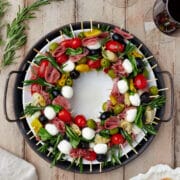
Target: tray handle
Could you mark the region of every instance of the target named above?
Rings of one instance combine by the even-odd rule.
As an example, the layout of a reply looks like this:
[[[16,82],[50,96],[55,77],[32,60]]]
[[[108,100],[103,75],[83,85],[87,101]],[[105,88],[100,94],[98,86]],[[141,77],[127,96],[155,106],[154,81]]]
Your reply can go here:
[[[170,107],[171,105],[170,109],[170,113],[168,118],[162,119],[161,118],[160,122],[168,122],[173,118],[174,110],[174,84],[172,76],[170,72],[166,71],[160,71],[157,73],[164,74],[165,74],[169,77],[170,83],[171,94],[170,95],[171,98]]]
[[[11,71],[8,75],[5,86],[4,96],[3,103],[4,107],[4,111],[5,117],[8,122],[15,122],[19,121],[19,118],[15,119],[13,119],[9,118],[9,116],[7,110],[7,96],[9,81],[10,79],[12,74],[19,74],[24,72],[22,71]]]

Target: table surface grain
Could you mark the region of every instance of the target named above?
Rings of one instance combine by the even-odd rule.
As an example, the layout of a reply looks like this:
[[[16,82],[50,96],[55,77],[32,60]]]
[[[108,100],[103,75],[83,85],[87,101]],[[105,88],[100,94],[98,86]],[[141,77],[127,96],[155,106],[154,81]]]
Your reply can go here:
[[[138,0],[137,3],[130,7],[120,8],[108,3],[117,1],[117,5],[119,0],[65,0],[53,2],[49,5],[41,8],[41,10],[36,13],[37,18],[27,23],[29,28],[27,31],[28,37],[28,42],[23,48],[18,51],[19,58],[17,59],[17,63],[9,67],[1,72],[0,77],[1,78],[0,85],[0,146],[20,157],[32,163],[36,167],[39,178],[39,180],[82,180],[86,179],[107,180],[127,180],[131,177],[141,172],[145,172],[152,166],[161,163],[167,164],[173,167],[180,166],[180,118],[180,104],[178,100],[180,97],[180,49],[180,39],[175,39],[171,38],[165,41],[162,41],[162,34],[159,32],[146,33],[144,29],[144,18],[149,9],[153,7],[154,0]],[[3,111],[3,95],[5,87],[5,81],[10,71],[18,69],[24,57],[32,46],[35,43],[45,34],[62,25],[74,22],[89,20],[91,19],[114,24],[120,26],[123,24],[127,30],[134,34],[144,42],[152,52],[157,59],[161,69],[171,72],[174,80],[175,99],[176,99],[174,116],[171,122],[167,123],[162,123],[161,127],[157,135],[147,150],[136,159],[122,168],[106,173],[95,175],[82,175],[69,172],[56,168],[50,168],[49,164],[39,157],[28,145],[24,140],[20,132],[17,127],[16,123],[8,123],[5,119]],[[10,22],[15,16],[19,5],[22,7],[31,4],[34,0],[9,0],[12,5],[11,6],[6,17],[4,17],[3,22]],[[8,93],[8,102],[11,101],[13,90],[13,83],[11,83]],[[9,103],[8,108],[9,114],[13,114],[13,107],[12,103]],[[170,107],[167,107],[167,113],[169,112]],[[0,54],[2,57],[2,49],[0,49]],[[2,35],[5,37],[5,30]],[[167,106],[170,104],[169,101]]]

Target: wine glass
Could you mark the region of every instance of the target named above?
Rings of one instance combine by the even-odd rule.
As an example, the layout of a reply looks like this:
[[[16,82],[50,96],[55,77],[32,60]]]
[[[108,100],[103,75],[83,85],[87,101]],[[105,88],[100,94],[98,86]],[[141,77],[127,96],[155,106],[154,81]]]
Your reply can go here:
[[[123,8],[128,7],[133,5],[138,1],[136,0],[106,0],[108,3],[114,6],[119,8]]]

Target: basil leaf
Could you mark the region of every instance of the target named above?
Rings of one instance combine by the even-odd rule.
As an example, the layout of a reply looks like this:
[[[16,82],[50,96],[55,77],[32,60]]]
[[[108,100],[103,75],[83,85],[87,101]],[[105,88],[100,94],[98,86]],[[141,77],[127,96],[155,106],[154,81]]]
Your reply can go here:
[[[67,48],[66,50],[66,54],[69,55],[73,56],[78,55],[83,53],[83,49],[81,48],[74,49],[72,48]]]
[[[41,129],[38,131],[38,136],[40,136],[41,140],[44,141],[50,140],[53,136],[49,134],[47,130],[43,128],[39,128]]]
[[[108,138],[110,137],[110,133],[109,130],[105,129],[106,130],[102,130],[98,133],[103,137]]]
[[[56,105],[52,105],[54,104],[50,105],[55,111],[57,114],[61,109],[62,111],[62,106]]]

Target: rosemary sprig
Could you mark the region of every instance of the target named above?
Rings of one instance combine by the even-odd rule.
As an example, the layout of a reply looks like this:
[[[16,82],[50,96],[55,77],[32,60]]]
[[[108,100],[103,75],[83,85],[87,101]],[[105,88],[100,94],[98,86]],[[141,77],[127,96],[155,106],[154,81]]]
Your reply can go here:
[[[3,68],[13,63],[13,62],[15,58],[16,50],[17,50],[23,46],[26,42],[27,40],[27,36],[25,32],[27,26],[25,23],[26,21],[36,17],[34,12],[38,10],[40,6],[49,4],[49,1],[47,0],[40,0],[35,2],[29,6],[19,9],[19,10],[16,17],[12,22],[12,23],[7,25],[7,39],[3,55],[3,59],[1,63],[1,68]]]
[[[26,86],[33,84],[39,84],[43,86],[53,87],[54,85],[51,84],[47,82],[43,79],[41,78],[37,78],[39,79],[31,80],[27,80],[23,81],[23,85]]]
[[[34,114],[34,113],[43,109],[43,107],[34,106],[30,103],[31,104],[26,105],[24,112],[25,115],[30,115],[30,116]]]

